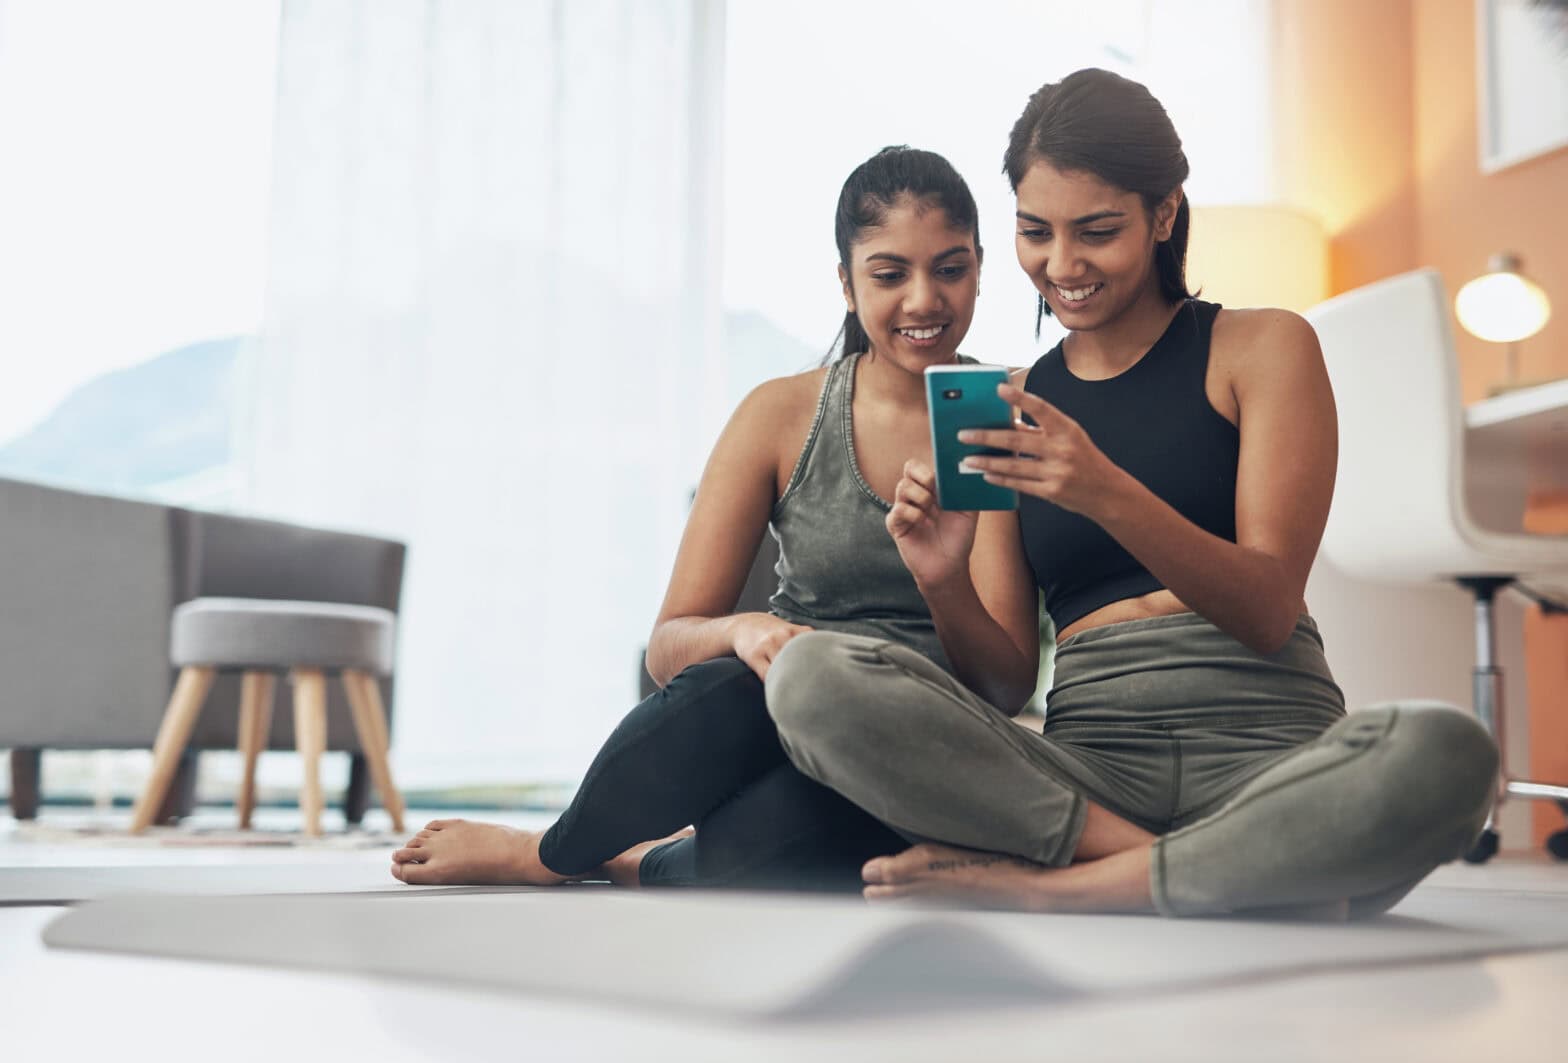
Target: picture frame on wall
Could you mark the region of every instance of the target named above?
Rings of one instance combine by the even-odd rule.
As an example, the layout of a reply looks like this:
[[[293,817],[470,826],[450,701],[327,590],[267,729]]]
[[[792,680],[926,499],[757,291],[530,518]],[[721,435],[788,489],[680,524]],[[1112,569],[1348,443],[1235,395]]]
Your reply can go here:
[[[1476,0],[1477,21],[1479,169],[1488,174],[1568,146],[1568,0]]]

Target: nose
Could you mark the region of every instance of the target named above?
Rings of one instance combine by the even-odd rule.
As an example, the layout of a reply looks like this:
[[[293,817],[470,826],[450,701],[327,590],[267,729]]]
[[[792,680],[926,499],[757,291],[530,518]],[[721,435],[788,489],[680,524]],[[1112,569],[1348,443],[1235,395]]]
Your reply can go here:
[[[904,303],[904,312],[912,316],[929,315],[942,310],[943,300],[940,288],[933,278],[923,273],[915,273],[906,291]]]
[[[1084,275],[1083,262],[1079,244],[1067,237],[1060,237],[1052,246],[1046,264],[1045,273],[1048,280],[1055,284],[1077,280]]]

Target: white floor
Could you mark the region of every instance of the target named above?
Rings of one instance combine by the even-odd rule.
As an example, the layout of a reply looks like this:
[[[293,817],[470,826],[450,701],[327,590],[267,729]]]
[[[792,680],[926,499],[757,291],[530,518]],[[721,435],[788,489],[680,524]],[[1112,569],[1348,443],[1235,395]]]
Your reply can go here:
[[[407,1060],[570,1059],[707,1060],[1025,1060],[1552,1060],[1568,1060],[1568,950],[1295,977],[1245,985],[1034,1007],[912,1014],[896,1018],[736,1024],[449,986],[338,975],[47,950],[38,935],[60,908],[0,906],[0,1044],[17,1060]],[[0,818],[0,867],[168,866],[207,864],[385,864],[385,848],[346,848],[343,839],[289,848],[173,848],[81,841],[57,834],[93,818],[47,811],[42,829],[26,830]],[[1568,894],[1568,867],[1534,855],[1507,853],[1483,869],[1454,865],[1438,870],[1432,884],[1475,891],[1475,903],[1510,892]],[[226,827],[222,813],[203,813],[197,826]],[[259,825],[285,829],[293,824],[279,811]],[[521,825],[537,824],[542,817],[524,815],[499,818]],[[518,963],[539,962],[518,943]],[[649,957],[648,976],[658,977],[658,957]]]

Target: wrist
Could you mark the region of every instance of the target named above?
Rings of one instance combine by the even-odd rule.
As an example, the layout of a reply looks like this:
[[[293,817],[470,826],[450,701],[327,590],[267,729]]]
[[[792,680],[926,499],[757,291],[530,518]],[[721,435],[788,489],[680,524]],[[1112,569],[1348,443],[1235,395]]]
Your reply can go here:
[[[728,615],[718,619],[723,642],[728,647],[730,655],[739,655],[738,641],[743,626],[742,618],[748,614],[736,614]]]
[[[1115,528],[1136,517],[1141,497],[1148,492],[1143,484],[1123,469],[1116,467],[1116,474],[1107,481],[1104,489],[1096,494],[1092,509],[1082,514],[1115,536]]]
[[[974,597],[976,593],[967,566],[952,574],[937,580],[916,580],[917,588],[927,603],[933,610]]]

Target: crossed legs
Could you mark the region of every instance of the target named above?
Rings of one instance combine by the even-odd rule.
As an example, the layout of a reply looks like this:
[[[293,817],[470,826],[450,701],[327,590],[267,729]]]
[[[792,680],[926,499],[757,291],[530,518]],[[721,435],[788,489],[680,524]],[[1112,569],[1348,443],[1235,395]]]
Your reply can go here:
[[[1069,748],[1024,731],[920,656],[888,642],[817,632],[793,640],[774,662],[767,684],[768,703],[790,758],[804,773],[840,792],[904,834],[931,840],[894,857],[867,862],[867,897],[946,896],[1009,907],[1044,910],[1149,911],[1185,915],[1329,905],[1363,915],[1385,909],[1437,865],[1460,854],[1484,821],[1497,770],[1497,750],[1482,728],[1465,713],[1426,702],[1365,709],[1328,729],[1321,737],[1285,754],[1192,824],[1160,838],[1090,799],[1095,780]]]

